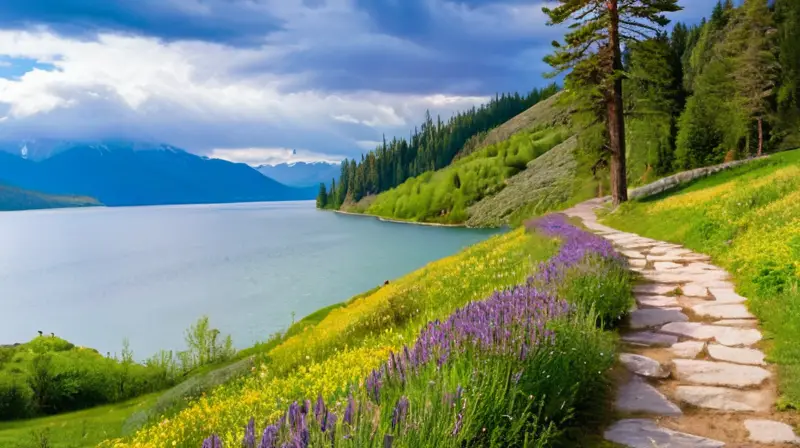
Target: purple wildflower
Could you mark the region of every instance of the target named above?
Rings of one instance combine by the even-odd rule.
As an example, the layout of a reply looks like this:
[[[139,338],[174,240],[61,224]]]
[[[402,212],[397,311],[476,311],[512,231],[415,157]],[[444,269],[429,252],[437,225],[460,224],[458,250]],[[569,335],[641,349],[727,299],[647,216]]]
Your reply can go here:
[[[265,428],[258,448],[276,448],[276,444],[278,436],[278,427],[275,425],[270,425]]]
[[[348,398],[348,402],[344,413],[343,422],[347,424],[352,424],[355,411],[355,401],[353,397],[352,392]]]
[[[202,448],[222,448],[222,443],[220,439],[216,434],[212,434],[211,436],[205,439],[203,443]]]
[[[245,428],[245,432],[244,437],[242,443],[243,448],[255,448],[255,419],[251,418]]]
[[[460,431],[462,427],[463,423],[463,411],[462,411],[457,414],[455,423],[454,428],[451,434],[453,436],[457,436]]]
[[[322,420],[325,415],[327,411],[323,398],[321,394],[319,394],[316,403],[314,407],[314,416],[318,423],[322,426]]]
[[[401,396],[396,405],[392,414],[391,424],[392,426],[392,430],[404,420],[408,412],[409,404],[407,397]]]

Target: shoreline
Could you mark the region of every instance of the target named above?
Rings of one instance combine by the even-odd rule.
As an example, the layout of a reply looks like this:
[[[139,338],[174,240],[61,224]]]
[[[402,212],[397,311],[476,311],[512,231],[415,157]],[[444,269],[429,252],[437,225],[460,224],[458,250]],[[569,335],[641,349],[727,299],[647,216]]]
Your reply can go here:
[[[469,228],[464,224],[449,224],[437,223],[419,222],[386,218],[376,215],[363,213],[351,212],[338,210],[323,209],[339,214],[374,218],[383,222],[413,225],[437,227],[462,228]]]

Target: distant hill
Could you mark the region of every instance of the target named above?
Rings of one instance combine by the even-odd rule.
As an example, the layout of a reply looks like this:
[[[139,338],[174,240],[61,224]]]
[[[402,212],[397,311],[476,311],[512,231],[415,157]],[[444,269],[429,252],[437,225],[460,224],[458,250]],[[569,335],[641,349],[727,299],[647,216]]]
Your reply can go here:
[[[102,204],[94,198],[79,196],[62,196],[50,195],[34,191],[27,190],[7,185],[0,184],[0,211],[6,211],[71,207],[75,207],[98,206]]]
[[[13,151],[15,145],[6,144],[0,152],[0,179],[20,188],[52,195],[72,195],[93,197],[107,206],[117,206],[298,200],[313,199],[318,188],[292,188],[268,178],[246,165],[198,156],[172,146],[120,141],[96,143],[74,143],[58,146],[41,157],[30,157],[31,153],[24,154],[22,150]]]
[[[283,184],[294,187],[318,187],[320,183],[324,183],[329,184],[333,178],[338,181],[341,170],[341,164],[337,163],[321,162],[314,162],[310,163],[302,162],[284,163],[276,165],[262,165],[256,168],[260,172],[266,176]]]

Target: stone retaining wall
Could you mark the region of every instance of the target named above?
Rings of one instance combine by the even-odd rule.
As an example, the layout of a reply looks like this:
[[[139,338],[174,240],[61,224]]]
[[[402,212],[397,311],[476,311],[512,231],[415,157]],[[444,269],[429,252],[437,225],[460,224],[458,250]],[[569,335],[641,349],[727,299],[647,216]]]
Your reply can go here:
[[[700,168],[683,172],[663,178],[655,182],[629,191],[628,195],[630,199],[637,199],[651,196],[671,189],[688,182],[711,175],[718,172],[745,164],[750,162],[767,158],[769,156],[762,156],[760,157],[734,161],[712,166]]]

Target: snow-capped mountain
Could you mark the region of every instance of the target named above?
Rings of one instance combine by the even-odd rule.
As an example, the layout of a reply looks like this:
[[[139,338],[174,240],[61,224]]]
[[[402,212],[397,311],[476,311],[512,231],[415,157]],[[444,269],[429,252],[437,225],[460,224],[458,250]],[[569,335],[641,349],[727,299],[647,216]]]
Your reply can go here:
[[[274,165],[262,165],[256,168],[260,172],[266,176],[283,184],[295,187],[308,187],[317,186],[321,183],[330,184],[332,179],[339,179],[341,168],[341,163],[319,162],[291,162]]]

